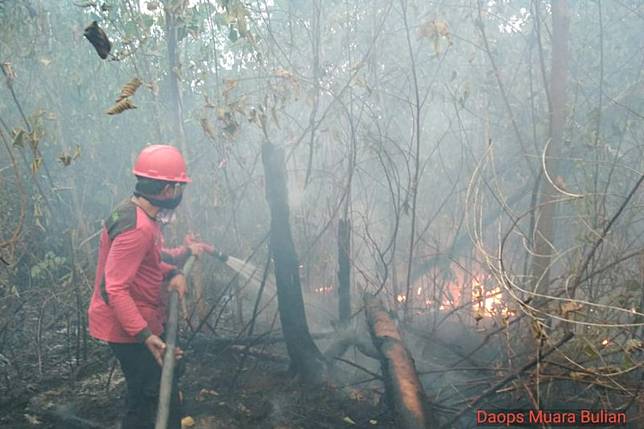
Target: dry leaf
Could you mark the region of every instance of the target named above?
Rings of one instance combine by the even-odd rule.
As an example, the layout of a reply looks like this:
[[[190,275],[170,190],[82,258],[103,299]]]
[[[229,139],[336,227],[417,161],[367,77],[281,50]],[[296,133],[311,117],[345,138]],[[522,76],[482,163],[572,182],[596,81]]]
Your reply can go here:
[[[159,94],[159,88],[158,84],[154,81],[150,81],[150,82],[145,84],[146,88],[147,88],[154,94],[152,95],[158,96]]]
[[[187,416],[181,419],[181,428],[184,429],[190,428],[194,426],[196,424],[195,423],[194,419],[190,416]]]
[[[215,132],[210,124],[210,123],[206,117],[204,117],[200,119],[200,123],[203,130],[205,134],[209,137],[214,140],[216,138],[215,133]]]
[[[22,148],[24,148],[24,138],[27,133],[24,129],[16,129],[12,131],[13,137],[13,145]]]
[[[32,425],[38,425],[42,424],[42,423],[37,416],[35,416],[28,414],[24,414],[25,419]]]
[[[541,320],[537,319],[533,319],[531,323],[531,326],[535,339],[540,340],[547,339],[546,329],[547,327]]]
[[[477,307],[477,310],[474,315],[474,318],[477,323],[484,318],[483,312],[484,312],[483,308],[479,307]]]
[[[62,163],[64,167],[66,167],[70,165],[72,161],[77,159],[80,157],[81,151],[80,145],[77,145],[73,153],[71,153],[71,154],[66,151],[61,154],[58,158],[61,163]]]
[[[449,30],[447,22],[439,19],[434,21],[434,27],[435,31],[439,36],[448,37],[449,37]]]
[[[578,311],[582,309],[583,305],[579,303],[573,301],[572,301],[564,303],[561,307],[561,313],[565,319],[566,318],[568,317],[569,313],[573,313]]]
[[[12,63],[6,62],[1,64],[0,63],[0,67],[7,78],[10,82],[13,81],[16,77],[16,75],[12,67]]]
[[[137,107],[127,98],[120,101],[114,105],[109,109],[105,112],[109,115],[112,115],[119,114],[126,110],[131,109],[136,109]]]
[[[244,102],[245,98],[241,97],[240,99],[236,101],[229,104],[228,108],[241,114],[241,115],[245,115],[246,113],[244,109]]]
[[[349,392],[349,397],[354,400],[359,401],[361,401],[365,399],[365,397],[363,393],[360,390],[356,389],[350,389]]]
[[[424,38],[436,38],[443,37],[450,38],[449,28],[447,22],[443,20],[439,19],[432,19],[425,22],[418,27],[417,34],[417,39]]]
[[[204,106],[207,108],[213,108],[216,106],[212,104],[208,96],[209,95],[204,94],[204,102],[205,102]]]
[[[274,75],[277,77],[279,77],[288,79],[292,79],[293,77],[292,73],[282,68],[278,68],[274,71]]]
[[[84,35],[90,42],[95,48],[100,58],[105,59],[108,55],[111,50],[112,45],[107,36],[105,32],[98,26],[97,21],[93,21],[90,25],[86,27],[84,31]]]
[[[41,167],[43,162],[42,158],[38,157],[39,158],[36,158],[32,161],[31,166],[32,174],[34,174],[35,175]]]
[[[65,153],[64,153],[58,157],[59,160],[63,165],[65,167],[69,166],[71,164],[72,158],[71,156]]]
[[[217,396],[219,395],[216,391],[208,389],[201,389],[198,394],[196,400],[199,401],[204,401],[207,397],[212,396]]]
[[[349,424],[354,425],[356,424],[355,421],[354,421],[349,417],[347,416],[343,418],[343,420],[344,422]]]
[[[630,339],[626,342],[625,346],[625,350],[630,353],[631,352],[638,350],[642,350],[644,347],[643,348],[643,343],[641,340],[635,339]]]
[[[226,98],[233,89],[237,86],[238,82],[237,80],[229,79],[224,79],[224,83],[223,96]]]
[[[116,101],[117,103],[124,99],[133,95],[137,90],[141,86],[142,82],[140,79],[135,77],[122,87],[120,95],[117,97]]]
[[[440,40],[446,39],[449,47],[452,45],[451,37],[448,25],[446,21],[439,19],[433,19],[427,21],[419,26],[417,30],[417,40],[424,38],[430,39],[432,42],[434,50],[437,55],[441,53]]]
[[[271,114],[274,122],[278,129],[280,128],[280,125],[277,117],[276,108],[274,105],[271,109]]]

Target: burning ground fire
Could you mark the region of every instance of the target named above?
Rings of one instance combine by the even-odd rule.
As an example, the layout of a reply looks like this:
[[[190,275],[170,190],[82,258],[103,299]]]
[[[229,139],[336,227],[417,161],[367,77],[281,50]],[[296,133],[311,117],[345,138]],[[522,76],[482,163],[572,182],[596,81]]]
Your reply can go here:
[[[497,286],[493,288],[489,286],[491,278],[485,274],[481,273],[466,277],[461,270],[455,269],[452,278],[444,281],[437,273],[429,273],[417,282],[409,298],[414,303],[414,307],[423,307],[427,309],[436,309],[436,301],[439,301],[438,311],[447,311],[460,308],[469,309],[473,317],[477,322],[482,319],[498,317],[507,318],[515,315],[515,311],[510,309],[504,299],[501,288]],[[397,303],[402,304],[408,299],[404,293],[399,293],[396,297]],[[434,285],[443,284],[442,292],[438,286],[434,291]],[[440,293],[440,300],[434,297]]]
[[[488,275],[481,273],[466,277],[460,269],[455,269],[450,281],[443,280],[435,273],[429,273],[417,281],[409,296],[413,308],[420,312],[424,309],[435,309],[438,300],[438,311],[448,311],[459,308],[468,309],[476,322],[486,318],[501,317],[505,319],[513,316],[517,313],[510,308],[504,300],[501,288],[497,286],[493,288],[485,285],[490,283],[491,279]],[[314,288],[313,293],[324,295],[332,294],[335,290],[335,286],[331,285]],[[405,293],[398,293],[395,298],[399,304],[404,304],[407,298]],[[439,285],[444,284],[441,292],[438,286],[435,291],[431,285]],[[441,294],[440,300],[435,299],[436,294]]]

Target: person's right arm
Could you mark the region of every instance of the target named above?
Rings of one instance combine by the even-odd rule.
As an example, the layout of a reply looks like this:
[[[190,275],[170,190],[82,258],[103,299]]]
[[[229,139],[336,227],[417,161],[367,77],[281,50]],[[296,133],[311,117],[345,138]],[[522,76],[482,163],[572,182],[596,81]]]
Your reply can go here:
[[[138,229],[133,229],[120,233],[112,242],[106,263],[105,274],[105,282],[109,305],[114,310],[117,320],[128,335],[134,336],[148,348],[160,366],[161,365],[166,346],[162,339],[151,332],[145,320],[140,313],[130,294],[131,285],[143,259],[154,243],[153,237]],[[178,347],[174,353],[179,360],[182,356],[182,352]]]
[[[140,342],[144,342],[152,334],[149,329],[147,323],[140,313],[130,294],[130,289],[141,263],[153,244],[153,236],[140,229],[130,229],[117,235],[112,243],[107,257],[105,271],[105,287],[108,297],[108,302],[122,328],[128,335],[136,337]]]

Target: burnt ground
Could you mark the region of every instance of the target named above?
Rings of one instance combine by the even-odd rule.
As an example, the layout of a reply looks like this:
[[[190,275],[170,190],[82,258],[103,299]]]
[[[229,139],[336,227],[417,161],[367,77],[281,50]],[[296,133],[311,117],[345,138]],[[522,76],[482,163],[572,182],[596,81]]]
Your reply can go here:
[[[371,378],[365,374],[359,375],[354,371],[336,376],[345,384],[326,384],[316,387],[306,386],[288,376],[284,350],[279,345],[243,358],[244,349],[231,347],[222,349],[204,348],[186,353],[185,364],[180,381],[185,414],[192,417],[195,423],[194,428],[228,429],[243,428],[391,428],[395,427],[386,410],[378,383],[361,383],[353,385],[352,381]],[[118,366],[113,370],[114,361],[107,346],[93,344],[87,363],[70,370],[62,366],[60,372],[44,378],[23,374],[23,382],[18,386],[11,386],[9,397],[0,399],[0,428],[117,428],[124,397],[125,383]]]

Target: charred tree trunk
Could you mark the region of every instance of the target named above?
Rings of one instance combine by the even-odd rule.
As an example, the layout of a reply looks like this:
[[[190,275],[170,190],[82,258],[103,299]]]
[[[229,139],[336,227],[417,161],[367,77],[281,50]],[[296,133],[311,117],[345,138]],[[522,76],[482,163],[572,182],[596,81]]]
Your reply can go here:
[[[552,48],[550,86],[550,99],[549,112],[550,116],[549,137],[549,149],[545,164],[548,174],[542,174],[542,192],[539,199],[538,207],[542,207],[537,218],[534,241],[534,258],[532,262],[532,275],[539,293],[547,293],[550,278],[549,271],[553,249],[552,245],[555,234],[554,218],[556,207],[555,201],[559,195],[557,191],[548,178],[555,180],[559,174],[559,161],[566,118],[566,106],[567,100],[566,91],[568,71],[568,55],[569,21],[567,0],[552,0],[552,18],[553,22],[552,39]]]
[[[322,355],[311,337],[306,318],[299,274],[299,261],[294,247],[289,219],[289,210],[284,159],[282,150],[275,148],[271,143],[264,143],[262,150],[262,158],[265,172],[266,190],[266,198],[270,208],[271,215],[270,246],[274,262],[280,320],[290,360],[290,369],[293,374],[301,377],[305,382],[319,382],[322,378],[324,367],[324,360]]]
[[[348,219],[340,219],[338,226],[338,284],[339,306],[339,314],[340,326],[344,326],[348,325],[351,314],[351,300],[350,277],[350,250],[351,224]]]
[[[403,343],[402,337],[395,323],[379,299],[370,294],[365,294],[364,299],[367,322],[373,342],[379,352],[383,376],[385,380],[386,398],[389,406],[394,412],[398,427],[406,429],[424,429],[429,428],[429,419],[428,402],[417,374],[413,358]]]

